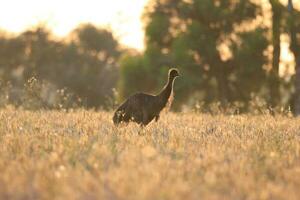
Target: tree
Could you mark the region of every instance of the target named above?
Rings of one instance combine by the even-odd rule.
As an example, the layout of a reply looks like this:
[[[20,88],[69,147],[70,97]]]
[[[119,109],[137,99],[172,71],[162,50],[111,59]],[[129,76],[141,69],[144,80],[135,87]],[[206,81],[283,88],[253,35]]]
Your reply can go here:
[[[91,24],[83,24],[74,30],[71,35],[72,40],[66,47],[62,53],[62,66],[66,72],[57,77],[61,87],[65,87],[69,88],[82,99],[83,99],[87,107],[101,107],[109,106],[110,102],[114,95],[113,90],[116,86],[118,71],[118,60],[121,53],[118,42],[110,31],[96,27]]]
[[[258,94],[265,82],[265,72],[262,67],[267,62],[264,52],[268,44],[266,37],[265,30],[258,26],[253,25],[256,18],[260,13],[260,7],[248,0],[235,1],[225,0],[193,0],[189,1],[169,0],[152,0],[149,4],[144,16],[146,40],[146,49],[143,57],[144,61],[143,64],[158,76],[168,67],[178,67],[183,75],[175,88],[178,102],[183,103],[187,103],[188,99],[197,93],[199,99],[208,103],[218,99],[224,106],[235,101],[243,101],[246,105],[253,94]],[[156,78],[157,83],[156,87],[162,85],[161,78]]]
[[[299,42],[300,32],[300,24],[299,22],[300,18],[300,14],[294,10],[293,2],[294,1],[290,0],[288,2],[288,7],[289,17],[288,21],[289,27],[290,36],[291,40],[290,44],[290,48],[293,53],[295,58],[295,62],[296,66],[295,67],[296,71],[295,78],[295,85],[294,106],[294,112],[296,116],[300,116],[300,50],[299,52],[300,46]]]
[[[272,67],[270,71],[269,77],[269,81],[270,99],[269,101],[271,106],[274,107],[278,106],[278,104],[280,104],[281,97],[280,96],[280,82],[279,71],[280,57],[280,53],[281,49],[280,46],[281,24],[283,12],[283,7],[279,1],[280,0],[270,0],[270,2],[272,10],[272,44],[273,48],[272,61]]]
[[[104,29],[98,28],[90,24],[79,26],[71,35],[72,36],[68,41],[60,40],[52,36],[51,32],[43,27],[39,27],[25,31],[19,35],[7,37],[5,36],[0,37],[0,74],[3,81],[12,83],[13,91],[17,91],[12,99],[16,99],[15,104],[21,104],[20,100],[24,94],[25,86],[28,80],[36,79],[40,82],[47,82],[49,87],[53,88],[52,90],[42,87],[40,93],[44,93],[48,91],[53,92],[60,91],[66,89],[74,95],[74,100],[78,98],[83,100],[86,107],[106,107],[111,104],[111,100],[114,96],[113,90],[116,86],[118,71],[118,60],[121,53],[118,42],[113,36],[112,33]],[[48,108],[53,106],[47,105]],[[44,95],[47,97],[52,95]],[[49,101],[45,98],[45,102]]]

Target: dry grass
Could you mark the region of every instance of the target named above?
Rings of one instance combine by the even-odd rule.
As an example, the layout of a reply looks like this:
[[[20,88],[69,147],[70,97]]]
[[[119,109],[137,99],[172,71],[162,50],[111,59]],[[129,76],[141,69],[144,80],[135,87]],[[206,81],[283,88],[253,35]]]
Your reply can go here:
[[[132,200],[183,199],[300,199],[300,119],[285,117],[255,116],[213,116],[193,113],[185,114],[169,114],[162,116],[160,123],[153,123],[143,130],[133,124],[126,127],[115,128],[111,121],[112,113],[87,111],[77,111],[68,113],[56,111],[45,111],[31,112],[8,108],[0,111],[0,199],[125,199]]]

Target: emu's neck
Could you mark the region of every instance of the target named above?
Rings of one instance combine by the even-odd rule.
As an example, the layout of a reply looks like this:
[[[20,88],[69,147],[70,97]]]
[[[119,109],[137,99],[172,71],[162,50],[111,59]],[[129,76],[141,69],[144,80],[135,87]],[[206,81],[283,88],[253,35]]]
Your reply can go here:
[[[161,107],[161,109],[166,106],[167,103],[172,92],[173,86],[174,78],[170,78],[169,76],[168,81],[167,83],[162,90],[157,96],[159,100],[158,99],[159,107]]]

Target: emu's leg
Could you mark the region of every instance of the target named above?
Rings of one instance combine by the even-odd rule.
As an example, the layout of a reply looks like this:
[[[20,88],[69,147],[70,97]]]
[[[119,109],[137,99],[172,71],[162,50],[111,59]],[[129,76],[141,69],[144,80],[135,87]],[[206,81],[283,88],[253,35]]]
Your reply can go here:
[[[155,116],[155,122],[157,122],[159,120],[160,116],[159,114]]]
[[[143,110],[142,123],[143,126],[145,126],[150,122],[148,114],[145,110]]]

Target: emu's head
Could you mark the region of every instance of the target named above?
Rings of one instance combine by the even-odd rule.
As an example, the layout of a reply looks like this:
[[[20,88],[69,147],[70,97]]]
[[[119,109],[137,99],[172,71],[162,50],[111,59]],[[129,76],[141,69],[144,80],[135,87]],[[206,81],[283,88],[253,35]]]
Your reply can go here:
[[[176,78],[176,77],[180,76],[179,73],[178,69],[175,68],[171,68],[169,71],[169,78],[172,79]]]

